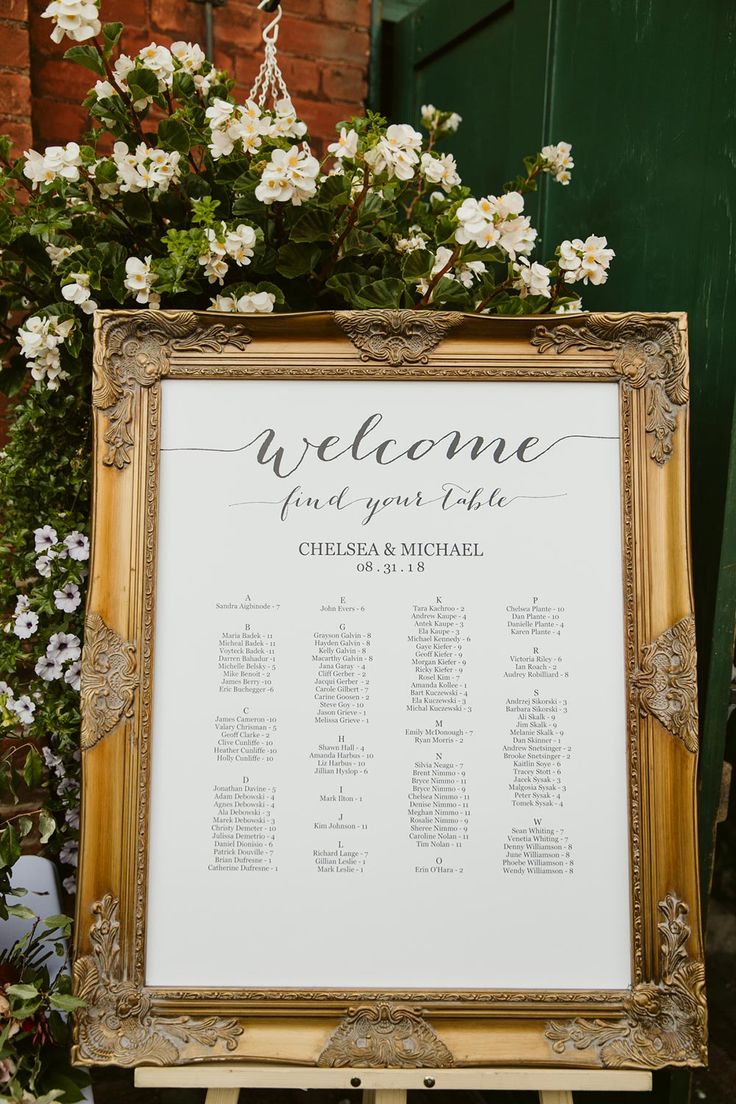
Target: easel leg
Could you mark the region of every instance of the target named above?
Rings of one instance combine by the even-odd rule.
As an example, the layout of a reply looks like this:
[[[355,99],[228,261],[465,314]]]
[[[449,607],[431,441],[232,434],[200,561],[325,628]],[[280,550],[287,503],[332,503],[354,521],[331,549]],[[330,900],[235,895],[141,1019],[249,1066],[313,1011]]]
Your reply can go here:
[[[240,1088],[208,1088],[204,1104],[238,1104]]]
[[[539,1104],[573,1104],[573,1093],[568,1090],[539,1090]]]
[[[363,1104],[406,1104],[407,1096],[406,1090],[389,1090],[380,1089],[376,1090],[364,1090],[362,1096]]]

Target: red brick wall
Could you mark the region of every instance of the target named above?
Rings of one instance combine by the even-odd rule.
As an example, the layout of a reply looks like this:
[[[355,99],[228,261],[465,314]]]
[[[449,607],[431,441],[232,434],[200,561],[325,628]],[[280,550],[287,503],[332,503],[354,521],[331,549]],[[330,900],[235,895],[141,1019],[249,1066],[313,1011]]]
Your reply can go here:
[[[289,90],[318,147],[333,139],[335,122],[361,111],[366,95],[370,37],[370,0],[285,0],[277,54]],[[83,126],[85,113],[78,105],[95,78],[89,71],[61,60],[69,41],[56,46],[50,39],[50,21],[40,17],[49,0],[30,0],[30,17],[32,112],[33,136],[36,148],[77,138]],[[122,21],[127,25],[122,48],[131,55],[152,41],[166,46],[179,39],[204,44],[203,7],[188,0],[101,0],[102,21]],[[256,10],[255,0],[230,0],[214,11],[215,63],[235,76],[237,97],[245,98],[262,60],[261,30],[269,18]],[[27,126],[29,111],[28,35],[24,36],[25,0],[1,0],[13,14],[1,21],[8,25],[0,30],[0,78],[11,94],[4,95],[20,122]],[[27,143],[26,131],[16,130],[18,143]],[[12,47],[11,29],[20,43]],[[7,58],[8,72],[1,72]]]
[[[27,0],[4,0],[0,5],[0,133],[10,135],[18,151],[27,148],[31,141],[31,105],[30,60]]]

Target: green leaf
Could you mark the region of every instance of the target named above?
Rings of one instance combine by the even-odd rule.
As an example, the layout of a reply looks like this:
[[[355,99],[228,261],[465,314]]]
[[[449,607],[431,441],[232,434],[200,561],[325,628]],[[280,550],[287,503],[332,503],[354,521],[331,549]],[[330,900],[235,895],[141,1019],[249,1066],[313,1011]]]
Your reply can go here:
[[[314,245],[306,244],[288,243],[279,249],[276,268],[280,274],[288,278],[292,278],[305,275],[313,271],[319,261],[321,253],[320,249]]]
[[[384,250],[384,243],[376,236],[361,229],[353,229],[347,236],[343,244],[342,251],[343,256],[371,254],[373,256]]]
[[[35,919],[35,914],[33,910],[23,905],[10,905],[7,909],[8,914],[22,920],[31,920]]]
[[[357,300],[357,306],[372,308],[378,307],[383,308],[399,308],[405,288],[404,281],[397,279],[390,278],[369,283],[361,290]]]
[[[27,753],[22,772],[25,783],[31,789],[36,789],[40,784],[43,779],[44,773],[44,768],[43,761],[36,747],[31,747]]]
[[[124,194],[122,201],[124,212],[128,218],[139,222],[150,223],[152,219],[150,203],[144,194],[140,192],[129,192]]]
[[[410,252],[403,258],[401,267],[404,278],[408,281],[412,281],[425,278],[429,276],[434,260],[434,256],[429,250],[423,249],[418,249]]]
[[[465,306],[469,305],[469,289],[466,289],[460,281],[444,276],[439,280],[432,293],[432,303],[435,304],[441,303],[450,305]]]
[[[119,41],[123,30],[123,24],[120,22],[111,22],[103,25],[102,31],[103,35],[103,50],[106,57],[109,57]]]
[[[159,88],[158,78],[153,71],[142,66],[134,68],[127,76],[126,79],[132,98],[136,101],[151,96],[158,96]]]
[[[40,835],[40,841],[43,845],[50,839],[56,829],[56,823],[54,817],[45,809],[40,809],[38,824]]]
[[[49,997],[49,1005],[56,1010],[64,1012],[71,1012],[86,1005],[86,1001],[82,999],[69,994],[52,993]]]
[[[349,183],[347,179],[344,175],[337,175],[333,176],[328,176],[319,189],[318,200],[320,204],[327,204],[334,205],[347,202],[349,193]]]
[[[19,816],[17,823],[20,837],[23,838],[29,834],[33,827],[33,821],[31,816]]]
[[[189,152],[190,148],[189,134],[186,125],[175,119],[171,118],[162,120],[158,128],[158,134],[159,144],[185,155]]]
[[[68,935],[71,927],[71,917],[61,914],[56,914],[43,918],[43,925],[51,931],[59,930]]]
[[[85,67],[101,77],[105,77],[105,70],[103,62],[96,48],[82,45],[72,47],[64,53],[64,59],[74,62]]]
[[[353,272],[346,273],[338,273],[329,278],[326,282],[326,286],[340,295],[345,301],[351,305],[355,303],[362,289],[368,282],[369,278],[365,275]]]
[[[40,995],[38,989],[34,986],[27,984],[21,984],[19,983],[8,986],[5,991],[6,995],[24,1001],[31,1001],[37,999]]]
[[[293,242],[305,242],[326,241],[330,239],[334,223],[334,214],[325,208],[313,208],[307,207],[300,213],[290,230],[289,235]]]

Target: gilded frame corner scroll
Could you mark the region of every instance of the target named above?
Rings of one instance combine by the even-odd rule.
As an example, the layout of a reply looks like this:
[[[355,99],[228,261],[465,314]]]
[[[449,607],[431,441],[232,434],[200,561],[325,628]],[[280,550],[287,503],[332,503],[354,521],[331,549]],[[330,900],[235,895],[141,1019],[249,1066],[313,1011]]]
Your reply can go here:
[[[698,743],[694,621],[691,600],[687,498],[688,371],[685,317],[674,314],[590,314],[518,318],[490,318],[429,311],[363,311],[261,317],[139,310],[97,313],[93,395],[96,456],[92,579],[83,659],[82,736],[85,788],[74,985],[87,1004],[76,1017],[74,1058],[82,1064],[176,1064],[207,1061],[288,1062],[314,1066],[414,1068],[518,1064],[636,1068],[699,1065],[706,1060],[706,1021],[696,859],[695,778]],[[627,690],[632,983],[628,990],[465,990],[390,991],[166,989],[145,985],[147,862],[152,712],[161,380],[166,379],[502,380],[612,382],[619,387],[621,420],[621,509]],[[108,818],[110,797],[120,804],[103,848],[91,843]]]

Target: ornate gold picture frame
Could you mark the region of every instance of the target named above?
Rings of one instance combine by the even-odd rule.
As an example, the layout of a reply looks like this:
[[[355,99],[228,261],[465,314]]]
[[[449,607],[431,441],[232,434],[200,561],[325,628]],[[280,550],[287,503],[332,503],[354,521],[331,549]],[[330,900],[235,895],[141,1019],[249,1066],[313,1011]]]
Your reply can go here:
[[[409,1068],[498,1065],[644,1068],[703,1065],[707,1056],[702,938],[699,920],[695,804],[698,733],[688,505],[688,371],[686,319],[678,313],[489,318],[428,311],[365,311],[258,317],[141,310],[97,313],[94,375],[95,481],[91,578],[82,669],[83,810],[74,991],[88,1002],[76,1017],[74,1059],[82,1065],[162,1065],[217,1061],[278,1062],[305,1065]],[[166,987],[146,985],[147,912],[153,704],[162,384],[167,380],[375,381],[438,381],[617,384],[620,416],[620,508],[626,699],[631,966],[632,985],[625,989],[473,988],[386,989]],[[538,923],[555,925],[540,896]]]

